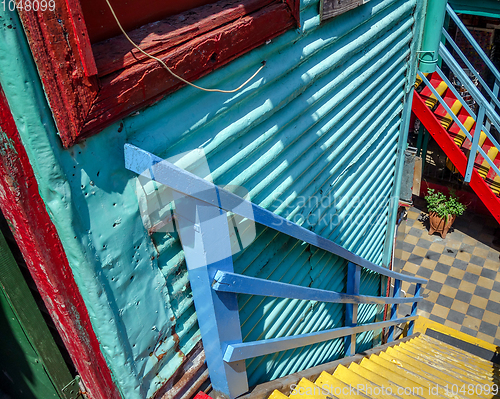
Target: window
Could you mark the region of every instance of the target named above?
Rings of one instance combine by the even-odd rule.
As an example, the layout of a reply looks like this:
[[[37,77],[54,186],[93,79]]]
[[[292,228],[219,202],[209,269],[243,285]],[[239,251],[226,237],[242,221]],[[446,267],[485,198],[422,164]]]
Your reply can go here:
[[[57,0],[54,11],[19,11],[64,146],[68,147],[96,133],[117,120],[175,90],[184,84],[169,74],[155,61],[138,52],[120,33],[103,0]],[[299,11],[299,0],[190,0],[182,2],[167,2],[155,0],[110,0],[119,18],[127,30],[130,37],[145,51],[160,58],[177,74],[191,82],[265,42],[298,25]],[[180,3],[182,8],[178,8],[168,3]]]

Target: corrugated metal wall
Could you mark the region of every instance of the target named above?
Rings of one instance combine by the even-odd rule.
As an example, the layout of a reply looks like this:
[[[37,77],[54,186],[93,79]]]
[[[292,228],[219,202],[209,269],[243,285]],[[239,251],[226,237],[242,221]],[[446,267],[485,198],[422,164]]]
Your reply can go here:
[[[413,33],[415,1],[372,1],[364,6],[320,25],[317,0],[303,4],[303,33],[290,32],[229,69],[232,76],[218,85],[235,86],[237,77],[245,76],[264,58],[268,65],[260,81],[244,92],[226,101],[222,110],[213,96],[190,89],[173,95],[157,110],[158,120],[147,119],[148,130],[155,129],[161,138],[152,144],[142,139],[142,125],[132,123],[128,129],[138,131],[129,140],[166,157],[202,146],[207,156],[214,180],[217,184],[242,186],[250,191],[251,200],[327,237],[375,263],[381,262],[387,223],[388,203],[392,190],[404,90]],[[345,292],[347,264],[342,260],[271,230],[260,228],[254,243],[244,251],[234,256],[235,269],[238,273],[290,283]],[[284,300],[241,295],[239,299],[243,336],[245,341],[316,331],[342,325],[344,306],[295,300]],[[285,375],[341,356],[343,348],[342,340],[335,341],[255,359],[247,362],[250,385]],[[188,283],[181,248],[176,238],[157,233],[153,238],[161,249],[159,264],[167,279],[184,326],[181,332],[177,329],[181,342],[187,344],[197,332],[189,290],[181,291]],[[380,295],[380,278],[376,274],[364,272],[360,292],[370,295]],[[382,308],[361,305],[358,318],[363,322],[373,321]],[[358,336],[360,349],[372,346],[373,332]]]
[[[237,94],[203,93],[187,86],[69,150],[62,150],[31,60],[27,58],[26,43],[9,31],[1,31],[10,47],[0,50],[0,81],[6,92],[36,174],[42,196],[59,233],[103,351],[122,394],[127,399],[151,397],[173,375],[200,338],[182,251],[176,233],[155,233],[150,237],[141,222],[135,190],[137,178],[123,167],[123,144],[129,142],[165,158],[201,147],[205,151],[215,184],[245,186],[252,201],[331,239],[371,261],[381,264],[387,227],[388,203],[393,189],[397,147],[402,123],[403,97],[409,67],[410,45],[414,35],[414,13],[417,0],[372,0],[358,8],[321,24],[316,0],[304,0],[301,13],[302,28],[288,32],[205,77],[199,83],[206,87],[232,88],[245,81],[265,59],[268,64],[253,83]],[[342,260],[258,225],[256,242],[234,257],[235,272],[285,282],[345,292],[347,264]],[[335,304],[241,296],[239,300],[244,341],[315,331],[342,325],[344,308]],[[344,350],[341,340],[329,342],[248,361],[250,385],[340,357]],[[380,295],[380,276],[363,271],[361,294]],[[383,309],[363,304],[359,309],[360,322],[373,321]],[[375,337],[370,332],[358,336],[359,349],[371,347]]]

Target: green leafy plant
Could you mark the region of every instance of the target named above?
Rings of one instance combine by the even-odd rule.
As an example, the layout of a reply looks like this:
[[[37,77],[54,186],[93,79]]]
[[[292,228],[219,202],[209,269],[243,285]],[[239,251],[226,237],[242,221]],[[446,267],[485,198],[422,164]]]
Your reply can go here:
[[[425,197],[429,213],[434,212],[440,217],[445,219],[445,226],[448,222],[449,217],[454,215],[459,216],[463,214],[466,209],[466,205],[460,202],[460,200],[451,191],[449,196],[447,196],[441,192],[437,192],[433,189],[429,188]]]

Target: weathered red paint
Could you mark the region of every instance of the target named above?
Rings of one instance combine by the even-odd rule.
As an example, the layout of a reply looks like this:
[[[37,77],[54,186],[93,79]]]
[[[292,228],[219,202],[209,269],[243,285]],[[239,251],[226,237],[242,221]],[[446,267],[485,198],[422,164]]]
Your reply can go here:
[[[195,399],[210,399],[212,398],[203,392],[199,392],[194,398]]]
[[[161,20],[169,16],[179,14],[185,11],[199,7],[205,4],[214,3],[219,0],[189,0],[175,1],[149,0],[146,7],[143,0],[129,0],[125,1],[109,0],[120,19],[122,25],[127,32],[149,23]],[[84,0],[82,4],[85,20],[92,43],[96,43],[100,41],[122,34],[116,24],[108,23],[114,19],[108,6],[104,0]]]
[[[219,27],[227,24],[276,2],[276,0],[248,0],[243,3],[239,0],[230,0],[205,6],[199,9],[197,13],[190,12],[184,13],[180,16],[151,24],[145,25],[128,33],[130,37],[135,43],[140,44],[140,48],[153,55],[162,54],[178,45],[188,42]],[[105,76],[135,64],[139,61],[149,61],[149,58],[133,47],[124,35],[120,35],[92,46],[98,71],[100,77]]]
[[[97,338],[92,328],[87,310],[74,280],[72,272],[57,233],[38,191],[38,185],[25,150],[22,143],[3,91],[0,86],[0,207],[10,226],[32,276],[77,369],[87,389],[89,399],[117,399],[121,397],[116,388],[100,348]]]
[[[250,49],[282,33],[292,27],[295,23],[286,4],[281,3],[272,5],[251,15],[240,18],[236,21],[192,40],[187,44],[176,47],[166,56],[161,58],[175,73],[190,81],[195,80],[234,59]],[[137,63],[126,69],[107,76],[101,79],[102,88],[96,101],[88,116],[82,135],[86,136],[96,133],[101,130],[103,126],[122,118],[145,105],[156,101],[166,94],[174,91],[185,84],[171,75],[156,61],[150,60],[145,62]]]
[[[467,157],[454,142],[452,138],[442,126],[431,110],[426,106],[424,101],[417,92],[414,92],[412,110],[445,153],[462,176],[465,176],[467,164]],[[491,190],[475,169],[473,169],[470,186],[482,201],[496,220],[500,223],[500,200]]]
[[[93,76],[97,74],[97,68],[92,50],[90,38],[88,34],[81,6],[79,0],[65,0],[70,14],[71,21],[75,34],[75,38],[84,71],[87,76]]]
[[[115,52],[111,59],[98,59],[97,66],[107,71],[107,76],[88,76],[92,71],[91,62],[88,58],[90,53],[82,38],[86,36],[84,22],[75,23],[82,15],[70,6],[75,0],[55,0],[56,6],[54,11],[35,12],[19,11],[64,147],[68,147],[100,131],[105,127],[138,109],[152,103],[183,85],[171,76],[155,60],[138,60],[128,55],[131,49],[130,44],[119,47],[124,51],[117,61]],[[195,80],[282,33],[298,24],[299,0],[249,0],[241,1],[236,13],[232,5],[226,10],[227,0],[222,0],[218,6],[224,8],[221,12],[211,15],[207,21],[203,10],[210,5],[199,8],[192,24],[181,29],[186,41],[177,42],[168,26],[175,25],[175,17],[151,24],[149,34],[154,34],[160,25],[164,25],[159,31],[167,40],[165,45],[148,45],[174,72],[188,80]],[[99,53],[118,49],[113,43],[115,39],[111,39],[109,45],[99,44]],[[241,5],[245,11],[256,10],[241,16]]]

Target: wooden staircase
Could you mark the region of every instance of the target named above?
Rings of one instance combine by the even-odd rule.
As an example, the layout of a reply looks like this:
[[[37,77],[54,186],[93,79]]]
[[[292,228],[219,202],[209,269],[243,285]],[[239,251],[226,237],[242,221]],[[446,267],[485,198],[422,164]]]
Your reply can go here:
[[[465,177],[468,156],[470,152],[472,144],[463,132],[429,88],[425,86],[421,91],[415,90],[413,100],[412,111],[443,150],[448,158],[448,167]],[[470,183],[470,187],[474,190],[496,220],[500,223],[500,178],[479,152],[475,156],[474,167]],[[473,135],[476,124],[474,119],[462,105],[437,72],[435,72],[426,76],[430,83],[468,131]],[[500,158],[499,149],[493,145],[484,132],[480,133],[479,145],[496,166],[500,166]],[[415,84],[417,88],[424,83],[418,77]]]

